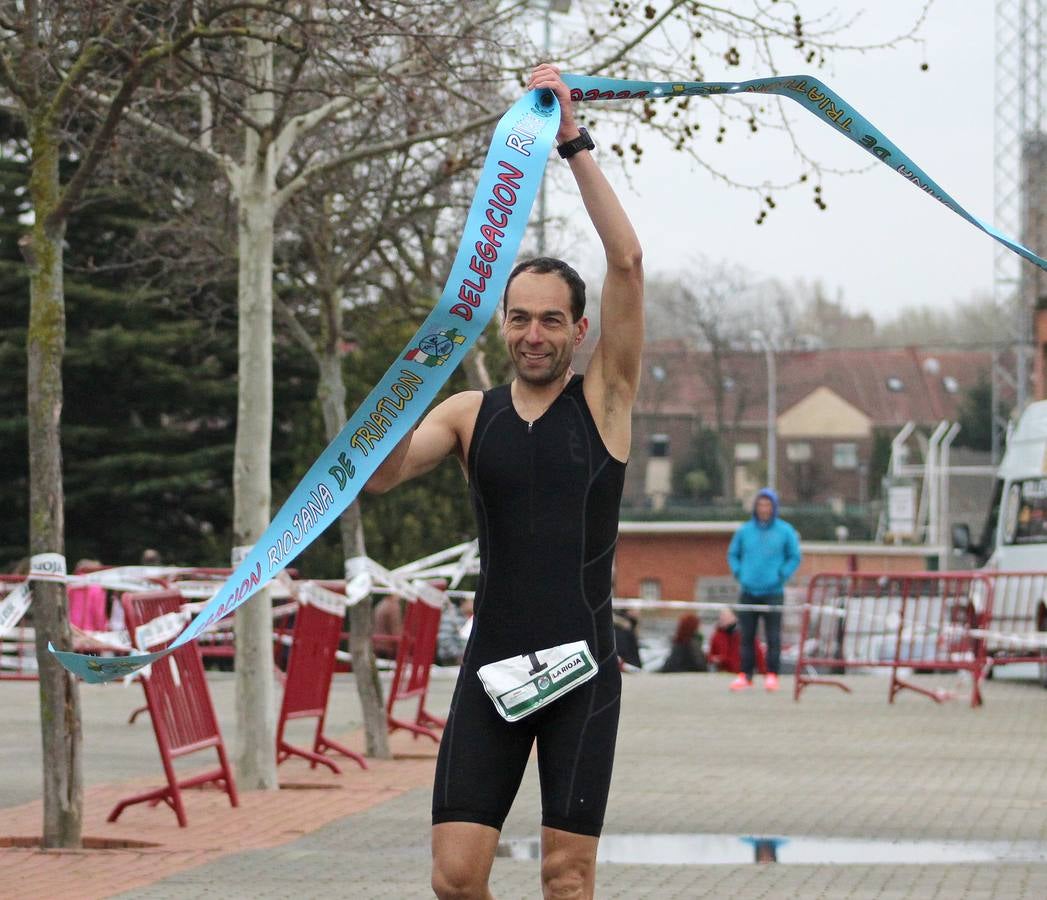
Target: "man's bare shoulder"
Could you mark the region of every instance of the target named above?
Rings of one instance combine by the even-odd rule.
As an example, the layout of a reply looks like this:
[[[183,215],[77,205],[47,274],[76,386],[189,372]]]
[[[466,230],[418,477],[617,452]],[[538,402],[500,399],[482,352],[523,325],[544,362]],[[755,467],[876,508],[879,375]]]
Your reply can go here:
[[[484,401],[484,390],[462,390],[457,393],[454,393],[436,408],[444,410],[444,414],[453,416],[475,414],[480,410],[480,406]]]
[[[483,400],[483,392],[478,390],[467,390],[455,394],[440,403],[433,412],[449,424],[456,426],[466,424],[470,425],[474,422]]]

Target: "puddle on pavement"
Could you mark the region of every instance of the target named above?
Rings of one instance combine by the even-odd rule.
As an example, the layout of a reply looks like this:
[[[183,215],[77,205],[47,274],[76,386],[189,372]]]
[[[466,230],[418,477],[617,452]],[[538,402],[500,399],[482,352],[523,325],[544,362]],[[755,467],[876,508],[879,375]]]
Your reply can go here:
[[[875,840],[805,836],[744,836],[720,834],[644,834],[622,835],[606,834],[601,837],[597,855],[597,863],[664,865],[700,865],[762,863],[801,864],[914,864],[1047,861],[1047,844],[1030,841]],[[497,856],[515,859],[540,859],[540,839],[503,840],[498,846]]]

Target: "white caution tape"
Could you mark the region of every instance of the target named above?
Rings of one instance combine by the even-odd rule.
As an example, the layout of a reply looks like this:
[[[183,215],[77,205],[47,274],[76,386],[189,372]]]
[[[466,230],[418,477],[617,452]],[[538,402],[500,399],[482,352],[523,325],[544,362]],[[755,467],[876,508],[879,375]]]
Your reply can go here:
[[[175,638],[183,630],[185,622],[190,618],[184,610],[159,616],[137,627],[134,632],[134,643],[137,648],[144,651],[148,651]]]
[[[32,600],[32,593],[28,582],[22,582],[14,590],[10,591],[0,604],[0,638],[4,637],[14,629],[30,607]]]
[[[26,580],[10,591],[0,604],[0,637],[4,636],[12,630],[24,616],[33,601],[29,582],[33,580],[62,581],[66,580],[66,559],[59,553],[45,553],[32,556],[30,562],[30,572]]]
[[[442,608],[445,596],[444,592],[434,587],[423,579],[415,577],[406,578],[394,571],[387,569],[368,557],[354,557],[345,561],[345,572],[347,583],[363,573],[368,574],[372,580],[372,592],[397,594],[409,602],[419,600],[435,608]]]
[[[764,612],[773,612],[791,614],[803,611],[803,605],[787,604],[752,604],[690,601],[650,600],[638,598],[614,598],[612,605],[614,609],[631,609],[635,610],[652,609],[708,611],[718,611],[724,609],[731,609],[735,611]]]
[[[973,629],[969,632],[972,636],[982,639],[989,639],[1000,644],[1047,650],[1047,632],[1031,632],[1023,634],[983,629]]]
[[[124,629],[117,631],[91,631],[81,629],[75,626],[71,626],[74,642],[81,646],[90,645],[99,649],[105,649],[128,653],[134,652],[131,637],[128,631]]]
[[[298,598],[300,603],[313,606],[321,610],[331,614],[341,619],[347,607],[349,598],[345,595],[334,592],[312,581],[308,581],[301,584],[298,588]]]

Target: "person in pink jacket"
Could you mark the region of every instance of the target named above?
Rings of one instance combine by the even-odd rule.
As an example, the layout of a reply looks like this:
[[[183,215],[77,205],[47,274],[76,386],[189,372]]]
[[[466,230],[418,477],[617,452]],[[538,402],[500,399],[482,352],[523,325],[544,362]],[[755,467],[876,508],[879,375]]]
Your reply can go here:
[[[107,631],[106,590],[99,584],[84,584],[70,586],[67,590],[69,620],[70,624],[84,631]],[[83,559],[78,562],[74,572],[79,573],[97,568],[100,564],[96,560]]]

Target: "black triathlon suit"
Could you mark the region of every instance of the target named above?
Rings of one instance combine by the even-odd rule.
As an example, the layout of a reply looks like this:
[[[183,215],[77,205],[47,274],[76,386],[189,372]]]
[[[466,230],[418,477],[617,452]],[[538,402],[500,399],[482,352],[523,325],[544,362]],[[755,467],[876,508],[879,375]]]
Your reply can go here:
[[[598,837],[608,797],[619,714],[621,679],[616,657],[612,620],[612,570],[625,465],[608,454],[583,396],[581,375],[575,375],[546,412],[530,425],[515,412],[508,384],[484,393],[468,455],[469,486],[478,525],[481,571],[474,604],[474,622],[439,750],[433,797],[433,822],[474,822],[500,829],[518,789],[535,739],[537,743],[544,826]],[[514,724],[499,717],[476,672],[487,663],[584,639],[600,666],[597,676]]]

